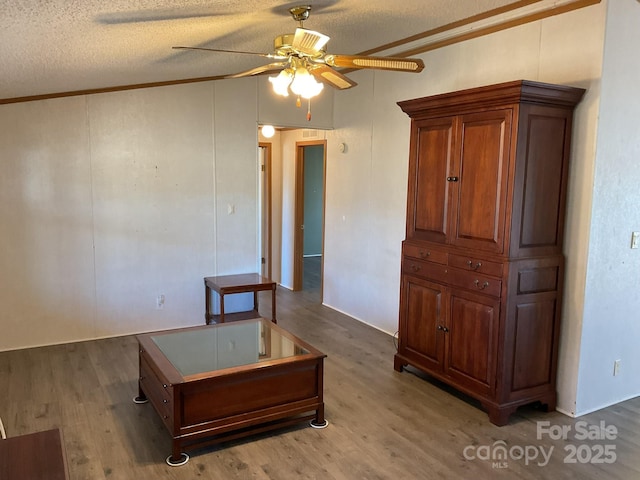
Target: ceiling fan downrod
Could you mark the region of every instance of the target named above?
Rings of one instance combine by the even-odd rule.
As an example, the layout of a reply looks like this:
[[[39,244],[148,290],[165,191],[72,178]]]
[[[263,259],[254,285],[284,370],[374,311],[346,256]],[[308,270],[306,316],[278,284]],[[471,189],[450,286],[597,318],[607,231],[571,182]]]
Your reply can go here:
[[[290,8],[289,11],[292,16],[294,20],[299,22],[301,28],[303,28],[303,22],[308,19],[311,9],[311,5],[301,5],[303,6],[298,6]]]

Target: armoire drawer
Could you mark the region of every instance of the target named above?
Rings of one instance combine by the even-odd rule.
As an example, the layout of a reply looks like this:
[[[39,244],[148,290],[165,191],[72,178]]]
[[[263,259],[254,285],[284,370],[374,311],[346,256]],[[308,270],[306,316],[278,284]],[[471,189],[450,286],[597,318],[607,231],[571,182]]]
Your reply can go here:
[[[434,280],[441,282],[446,282],[447,274],[447,269],[446,265],[435,264],[430,262],[417,260],[408,257],[404,257],[402,263],[402,269],[403,273]]]
[[[488,261],[470,256],[449,254],[448,264],[453,267],[476,272],[482,274],[501,277],[503,272],[503,264],[495,262]]]
[[[429,249],[431,248],[426,247],[408,244],[403,245],[403,252],[405,256],[411,257],[432,262],[441,264],[446,265],[448,260],[448,254],[445,252]]]
[[[461,287],[469,290],[476,291],[480,293],[497,297],[501,296],[501,291],[502,281],[494,278],[472,272],[468,272],[453,268],[449,268],[447,274],[447,280],[450,285]]]

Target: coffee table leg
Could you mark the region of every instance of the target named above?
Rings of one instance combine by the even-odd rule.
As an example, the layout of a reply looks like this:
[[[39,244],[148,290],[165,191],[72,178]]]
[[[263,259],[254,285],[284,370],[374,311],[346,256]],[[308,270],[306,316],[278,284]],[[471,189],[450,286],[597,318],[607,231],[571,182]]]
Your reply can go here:
[[[149,401],[139,385],[139,387],[138,396],[137,396],[133,398],[133,402],[137,404],[145,404]]]
[[[326,428],[329,424],[328,420],[324,419],[324,403],[316,410],[316,418],[310,421],[310,427],[317,429],[321,429]]]
[[[182,452],[181,453],[180,442],[176,440],[173,440],[172,445],[172,454],[166,458],[166,463],[170,466],[174,467],[183,465],[187,463],[190,457],[186,453]]]

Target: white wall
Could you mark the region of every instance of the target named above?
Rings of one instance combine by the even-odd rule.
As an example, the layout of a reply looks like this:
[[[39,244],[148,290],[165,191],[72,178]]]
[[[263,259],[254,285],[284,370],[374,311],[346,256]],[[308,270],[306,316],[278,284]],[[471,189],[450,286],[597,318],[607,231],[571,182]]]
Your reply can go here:
[[[65,98],[0,106],[0,144],[2,151],[0,186],[0,222],[4,228],[0,240],[0,266],[3,277],[0,287],[1,321],[0,350],[71,341],[203,323],[204,314],[203,276],[256,270],[256,146],[257,92],[253,78],[235,82],[202,83]],[[165,295],[164,309],[156,309],[156,296]],[[233,205],[235,214],[227,214],[228,205]]]
[[[589,240],[595,147],[606,3],[589,7],[441,49],[421,55],[426,65],[425,71],[418,75],[381,72],[360,72],[349,74],[360,84],[357,88],[336,94],[335,130],[327,133],[328,151],[324,300],[326,304],[390,333],[397,331],[401,242],[405,234],[406,194],[410,120],[396,105],[397,101],[467,88],[519,79],[565,84],[586,88],[588,92],[576,111],[565,250],[567,262],[559,376],[559,407],[570,414],[575,411],[578,365],[583,312],[587,248]],[[349,144],[349,154],[338,154],[337,145],[342,142]]]
[[[2,277],[0,281],[0,350],[44,343],[66,341],[72,332],[78,338],[88,338],[94,333],[96,296],[94,279],[92,183],[91,165],[87,160],[90,150],[87,123],[86,99],[80,97],[0,106],[0,143],[2,150],[0,161],[0,270]]]
[[[0,269],[3,277],[0,283],[0,351],[198,324],[204,321],[204,276],[256,271],[259,267],[257,201],[258,179],[257,124],[279,118],[313,128],[331,126],[333,107],[333,92],[327,91],[312,103],[312,122],[306,121],[306,109],[295,109],[295,99],[289,98],[288,115],[282,118],[283,105],[269,100],[271,92],[258,85],[267,79],[246,78],[52,99],[0,106],[0,225]],[[274,207],[282,205],[282,155],[274,154]],[[281,246],[280,231],[274,233],[274,248]],[[156,308],[158,295],[165,295],[164,308]]]
[[[640,3],[634,0],[608,1],[608,10],[598,133],[592,218],[589,249],[583,326],[581,334],[581,342],[576,413],[581,414],[640,395],[640,295],[640,250],[630,249],[632,231],[640,231],[640,104],[637,97],[640,62],[635,46],[640,44]],[[621,360],[620,375],[613,377],[614,360]]]

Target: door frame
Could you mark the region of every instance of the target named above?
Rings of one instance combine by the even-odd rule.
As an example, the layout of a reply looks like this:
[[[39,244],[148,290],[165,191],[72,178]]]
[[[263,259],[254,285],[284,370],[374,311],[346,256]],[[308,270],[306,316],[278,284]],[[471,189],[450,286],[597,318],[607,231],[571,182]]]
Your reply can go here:
[[[262,264],[263,253],[266,251],[267,258],[264,259],[267,265],[266,276],[271,279],[272,277],[272,261],[273,257],[272,253],[272,233],[273,229],[272,220],[273,215],[272,208],[272,144],[267,142],[259,142],[259,148],[264,148],[264,154],[263,158],[264,164],[264,171],[262,172],[261,179],[264,191],[262,196],[267,200],[263,202],[262,211],[262,216],[259,220],[263,226],[266,222],[266,231],[262,230],[262,237],[260,241],[262,246],[260,254]],[[266,219],[263,217],[266,213]],[[266,243],[266,246],[262,243]]]
[[[323,210],[322,215],[322,244],[321,271],[320,276],[321,280],[320,291],[321,300],[323,295],[324,271],[324,251],[325,229],[326,195],[326,157],[327,144],[326,140],[313,140],[296,142],[295,164],[295,182],[294,233],[293,286],[293,291],[298,291],[302,290],[303,284],[303,278],[304,230],[304,148],[310,146],[323,146],[323,191],[322,206]]]

